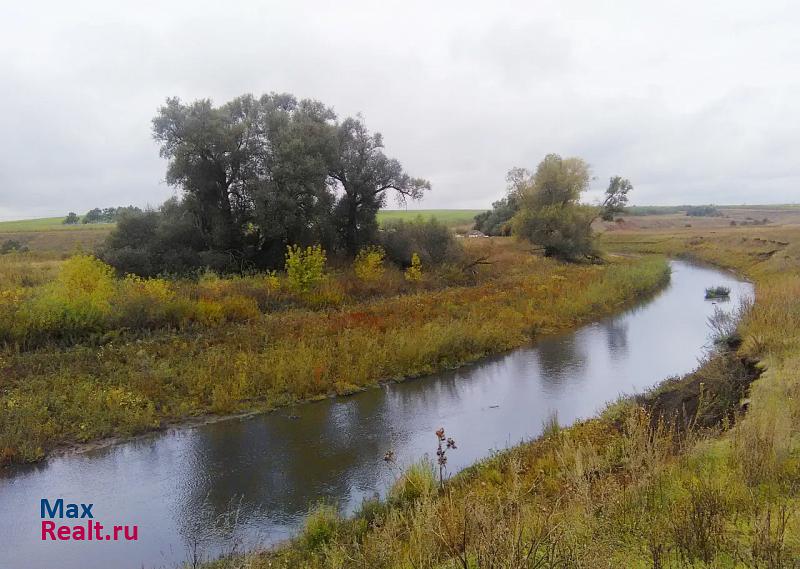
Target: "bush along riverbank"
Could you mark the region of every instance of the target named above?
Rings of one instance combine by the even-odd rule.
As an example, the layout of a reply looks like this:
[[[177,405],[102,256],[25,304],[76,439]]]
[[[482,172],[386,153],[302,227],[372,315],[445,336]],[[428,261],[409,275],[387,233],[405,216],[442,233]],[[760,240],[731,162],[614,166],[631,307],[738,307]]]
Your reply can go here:
[[[0,354],[0,451],[4,463],[40,460],[51,448],[113,437],[124,437],[208,413],[225,414],[269,409],[293,402],[350,393],[381,381],[420,375],[451,367],[520,345],[539,335],[571,327],[616,311],[654,292],[668,280],[668,266],[663,258],[621,259],[601,265],[566,264],[534,255],[509,240],[482,245],[493,264],[477,267],[489,277],[476,276],[471,283],[427,289],[391,296],[370,297],[360,302],[353,296],[338,305],[286,306],[276,311],[249,310],[247,319],[232,321],[222,318],[197,326],[156,329],[115,329],[104,331],[102,340],[45,343],[29,349],[7,345]],[[227,289],[241,297],[245,284],[220,278],[212,283],[215,295],[208,304],[224,303]],[[123,285],[136,288],[142,284],[138,281]],[[200,296],[194,304],[207,302]]]
[[[596,418],[563,428],[551,420],[541,438],[501,453],[462,472],[440,488],[432,465],[420,464],[398,480],[385,502],[367,502],[354,518],[343,520],[328,506],[312,511],[302,535],[276,551],[227,558],[209,565],[215,568],[436,568],[441,569],[499,567],[532,568],[799,567],[800,542],[800,229],[783,233],[782,240],[789,244],[779,259],[739,250],[742,235],[705,238],[699,248],[695,237],[670,237],[667,247],[639,246],[649,236],[629,235],[629,247],[615,235],[608,245],[633,252],[681,253],[734,268],[751,277],[757,285],[757,303],[743,311],[737,333],[720,337],[718,351],[690,375],[666,381],[646,395],[618,401]]]

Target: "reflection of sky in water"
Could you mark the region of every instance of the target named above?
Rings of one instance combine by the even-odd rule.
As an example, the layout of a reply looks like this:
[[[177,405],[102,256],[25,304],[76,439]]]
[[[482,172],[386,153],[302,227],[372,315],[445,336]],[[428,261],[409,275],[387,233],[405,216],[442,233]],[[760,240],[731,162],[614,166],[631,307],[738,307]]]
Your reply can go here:
[[[750,294],[751,287],[722,272],[675,262],[671,286],[646,305],[567,334],[543,339],[535,345],[439,376],[380,387],[355,396],[294,407],[246,421],[229,421],[143,439],[113,448],[19,469],[17,477],[0,479],[0,507],[5,514],[0,520],[0,567],[118,568],[171,567],[187,557],[187,544],[197,537],[202,551],[217,552],[285,539],[298,526],[310,503],[323,499],[334,500],[349,513],[374,492],[383,493],[399,469],[382,461],[385,452],[393,449],[398,465],[405,466],[436,449],[434,431],[443,425],[459,446],[447,456],[451,473],[489,454],[539,433],[543,422],[554,410],[563,424],[593,414],[619,395],[640,391],[669,376],[683,374],[694,368],[708,343],[707,318],[716,306],[702,298],[707,285],[731,286],[733,298],[723,308],[734,308],[742,294]],[[39,540],[39,500],[43,497],[64,497],[66,501],[93,502],[98,522],[140,524],[139,543],[44,543]]]

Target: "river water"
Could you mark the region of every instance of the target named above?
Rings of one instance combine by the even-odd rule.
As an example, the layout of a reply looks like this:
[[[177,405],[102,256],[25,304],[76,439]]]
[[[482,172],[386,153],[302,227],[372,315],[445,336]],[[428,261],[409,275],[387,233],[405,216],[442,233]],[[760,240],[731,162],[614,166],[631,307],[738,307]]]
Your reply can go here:
[[[349,397],[286,408],[245,420],[230,420],[193,428],[180,428],[100,450],[50,459],[38,465],[9,469],[0,474],[0,569],[134,569],[176,566],[195,553],[206,558],[236,550],[271,544],[291,536],[300,526],[310,504],[320,500],[336,502],[344,512],[352,512],[366,497],[384,493],[401,468],[436,450],[435,430],[443,426],[459,447],[447,454],[450,474],[493,452],[540,434],[545,419],[554,412],[562,425],[594,414],[620,395],[640,392],[670,376],[685,374],[695,368],[710,344],[707,320],[716,307],[731,311],[742,297],[752,295],[752,286],[729,273],[680,261],[672,261],[672,281],[662,292],[633,309],[564,334],[539,340],[535,344],[450,372],[377,388]],[[93,504],[93,517],[105,525],[138,525],[138,541],[41,541],[40,499]],[[714,304],[703,299],[705,287],[722,284],[732,289],[730,302]],[[391,449],[396,461],[388,464],[382,457]]]

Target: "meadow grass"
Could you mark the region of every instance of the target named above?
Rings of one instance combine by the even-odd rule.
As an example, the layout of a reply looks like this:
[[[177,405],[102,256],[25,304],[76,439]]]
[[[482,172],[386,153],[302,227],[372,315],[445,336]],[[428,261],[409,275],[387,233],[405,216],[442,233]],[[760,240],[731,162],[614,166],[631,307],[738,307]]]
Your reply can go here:
[[[3,291],[0,330],[6,345],[0,352],[0,457],[3,462],[35,461],[56,446],[138,433],[201,414],[263,410],[298,401],[357,391],[380,381],[416,376],[452,367],[524,344],[538,335],[570,327],[618,310],[655,290],[669,278],[664,258],[622,259],[603,265],[570,265],[533,255],[510,239],[465,244],[469,255],[487,256],[494,262],[468,274],[447,268],[440,273],[423,268],[422,281],[407,281],[400,269],[388,269],[368,283],[356,278],[352,270],[341,269],[317,288],[304,293],[286,290],[285,277],[271,273],[224,279],[210,274],[196,281],[117,279],[107,266],[88,256],[78,256],[60,264],[52,280],[46,281],[49,268],[34,272],[26,287],[18,275],[5,277],[13,286]]]
[[[92,251],[105,240],[112,228],[108,225],[101,226],[87,225],[82,225],[69,231],[53,230],[20,231],[0,233],[0,245],[8,241],[13,241],[22,245],[35,257],[39,259],[64,259],[76,253]]]
[[[409,503],[374,504],[353,518],[339,520],[332,538],[314,548],[302,547],[303,537],[276,550],[223,559],[210,565],[217,568],[342,568],[346,567],[455,569],[488,568],[656,568],[679,567],[718,568],[797,568],[800,562],[800,227],[759,227],[712,234],[678,230],[656,233],[622,231],[604,236],[605,247],[629,254],[652,253],[687,256],[735,269],[756,283],[756,302],[742,317],[738,347],[717,353],[687,377],[671,379],[642,397],[619,400],[598,417],[568,427],[551,425],[545,436],[493,456],[456,475],[441,491],[420,496]]]
[[[95,230],[106,231],[115,225],[107,223],[87,224],[80,223],[76,224],[63,224],[64,217],[60,217],[38,218],[34,219],[10,221],[0,221],[0,235],[7,233],[44,231],[64,231],[87,230]]]

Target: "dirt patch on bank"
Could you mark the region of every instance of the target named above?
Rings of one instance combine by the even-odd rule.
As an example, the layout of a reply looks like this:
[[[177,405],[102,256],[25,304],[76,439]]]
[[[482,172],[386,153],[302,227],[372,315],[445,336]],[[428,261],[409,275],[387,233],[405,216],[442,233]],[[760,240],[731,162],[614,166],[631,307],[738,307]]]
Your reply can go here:
[[[738,357],[733,351],[726,351],[713,356],[695,371],[685,376],[666,380],[651,392],[637,397],[637,401],[649,411],[653,428],[660,423],[684,431],[694,428],[711,428],[719,426],[726,422],[732,425],[746,408],[745,402],[750,385],[761,373],[755,362]]]

